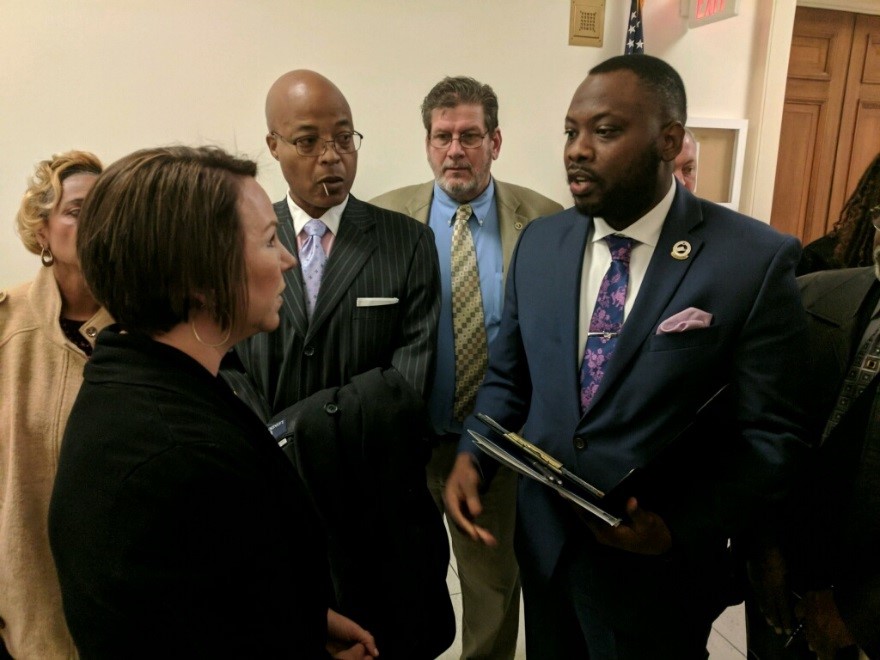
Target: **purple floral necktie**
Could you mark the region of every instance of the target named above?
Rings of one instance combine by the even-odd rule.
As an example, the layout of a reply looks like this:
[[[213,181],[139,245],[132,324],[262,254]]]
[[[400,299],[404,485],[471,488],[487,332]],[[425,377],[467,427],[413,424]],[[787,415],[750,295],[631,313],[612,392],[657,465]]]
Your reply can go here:
[[[307,237],[299,251],[303,280],[305,287],[307,314],[310,320],[314,311],[327,258],[322,243],[322,238],[328,229],[323,221],[311,218],[305,225],[303,229]]]
[[[633,243],[632,239],[622,236],[610,235],[604,238],[611,252],[612,262],[602,280],[590,324],[580,376],[580,391],[581,413],[586,411],[598,388],[624,322],[624,308],[627,292],[629,276],[629,266]]]

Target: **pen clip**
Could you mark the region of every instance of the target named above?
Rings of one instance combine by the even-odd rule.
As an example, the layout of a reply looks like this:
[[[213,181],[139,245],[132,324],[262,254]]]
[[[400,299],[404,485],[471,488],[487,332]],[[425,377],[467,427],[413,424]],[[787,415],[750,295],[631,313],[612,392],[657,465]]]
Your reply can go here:
[[[476,417],[495,431],[515,444],[530,455],[555,472],[561,475],[563,472],[563,466],[561,462],[515,433],[508,431],[503,427],[488,416],[482,413],[476,413]]]

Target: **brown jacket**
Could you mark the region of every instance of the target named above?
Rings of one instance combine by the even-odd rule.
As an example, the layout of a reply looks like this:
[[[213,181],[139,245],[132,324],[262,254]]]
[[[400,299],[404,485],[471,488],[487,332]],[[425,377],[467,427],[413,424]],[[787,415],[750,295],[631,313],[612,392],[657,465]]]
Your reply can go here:
[[[47,517],[62,435],[73,402],[81,385],[86,355],[64,336],[60,326],[61,297],[51,269],[42,268],[34,281],[0,292],[0,636],[13,657],[28,659],[76,658],[77,654],[63,617],[60,591],[47,537]],[[97,333],[113,321],[103,309],[83,325],[81,332],[92,345]]]

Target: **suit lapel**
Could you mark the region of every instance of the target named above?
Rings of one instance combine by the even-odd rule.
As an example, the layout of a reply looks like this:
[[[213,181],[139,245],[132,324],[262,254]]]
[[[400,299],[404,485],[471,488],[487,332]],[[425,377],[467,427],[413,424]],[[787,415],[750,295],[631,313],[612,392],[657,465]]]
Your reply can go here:
[[[503,274],[506,275],[511,256],[521,232],[530,219],[517,213],[521,203],[514,193],[502,183],[495,179],[495,195],[502,249],[503,263]]]
[[[429,216],[433,193],[433,182],[428,182],[419,186],[413,196],[407,200],[404,209],[406,214],[424,224],[428,223]]]
[[[366,204],[351,196],[340,221],[339,233],[334,241],[332,251],[327,261],[314,313],[306,335],[306,341],[316,334],[321,327],[330,317],[377,246],[374,232],[375,218]],[[300,283],[300,299],[302,300],[302,287]]]
[[[850,356],[853,352],[853,342],[860,342],[861,337],[853,337],[863,303],[876,279],[873,269],[868,268],[847,283],[824,293],[811,303],[807,304],[807,311],[809,315],[838,328],[839,331],[823,335],[825,339],[831,342],[839,374],[845,374],[849,368]]]
[[[301,336],[305,336],[308,326],[308,320],[305,306],[304,291],[301,267],[296,267],[285,272],[284,276],[286,287],[282,295],[283,304],[291,321],[295,332]],[[298,255],[298,248],[295,229],[289,210],[287,199],[286,198],[274,204],[274,209],[279,222],[278,231],[280,239],[291,254]]]
[[[702,213],[698,200],[678,191],[666,219],[637,298],[618,339],[612,359],[591,404],[592,409],[616,380],[624,375],[646,339],[660,321],[660,317],[688,270],[698,257],[704,241],[692,232],[694,228],[702,222]],[[687,259],[678,260],[671,256],[673,246],[680,241],[687,241],[692,249]]]
[[[560,389],[566,400],[565,406],[580,418],[580,370],[584,347],[579,344],[579,328],[581,279],[587,240],[593,226],[592,217],[582,215],[574,206],[555,217],[552,222],[559,227],[558,242],[545,247],[547,254],[558,255],[553,264],[557,270],[553,282],[553,291],[544,293],[548,300],[558,301],[558,307],[541,321],[554,324],[551,333],[558,333],[558,343],[564,350],[552,353],[560,360],[547,368],[561,374],[568,373],[569,384]],[[555,340],[548,340],[548,345],[555,345]],[[570,224],[567,228],[562,228],[564,223]]]

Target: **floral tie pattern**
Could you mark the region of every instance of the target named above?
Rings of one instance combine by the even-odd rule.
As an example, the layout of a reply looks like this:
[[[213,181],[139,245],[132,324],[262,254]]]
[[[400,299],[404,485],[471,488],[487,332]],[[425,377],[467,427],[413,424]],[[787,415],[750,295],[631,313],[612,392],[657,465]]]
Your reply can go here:
[[[309,320],[312,317],[315,307],[327,257],[322,244],[322,238],[328,229],[325,223],[316,219],[311,219],[305,225],[303,231],[308,235],[299,251],[299,255],[302,271],[303,280],[305,288],[307,313]]]
[[[609,234],[605,239],[611,253],[612,262],[602,280],[590,324],[580,375],[580,401],[582,414],[586,411],[598,388],[612,354],[624,320],[624,307],[627,294],[629,275],[629,266],[633,243],[631,238]]]

